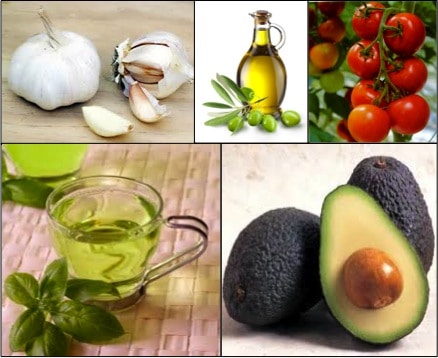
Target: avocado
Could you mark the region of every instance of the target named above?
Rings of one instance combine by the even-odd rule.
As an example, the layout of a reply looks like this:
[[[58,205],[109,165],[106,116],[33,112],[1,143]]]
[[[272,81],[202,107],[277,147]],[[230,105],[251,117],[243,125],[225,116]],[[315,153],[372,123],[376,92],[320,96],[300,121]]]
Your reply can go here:
[[[241,323],[257,326],[270,325],[298,315],[310,308],[322,298],[319,276],[318,264],[319,248],[319,219],[316,215],[294,208],[281,208],[267,212],[255,219],[242,230],[235,242],[229,256],[223,279],[223,294],[225,305],[230,317]]]
[[[364,190],[374,198],[381,206],[395,224],[405,235],[418,254],[426,272],[428,272],[432,263],[434,251],[434,235],[431,218],[428,212],[427,206],[419,186],[412,173],[406,165],[392,157],[378,156],[363,159],[355,168],[347,184],[356,186]]]
[[[364,341],[377,344],[391,343],[405,336],[415,329],[423,319],[427,308],[429,287],[424,269],[416,252],[403,234],[395,225],[379,204],[371,196],[361,189],[354,186],[346,185],[337,188],[326,197],[323,204],[321,218],[320,275],[324,297],[333,316],[353,335]]]

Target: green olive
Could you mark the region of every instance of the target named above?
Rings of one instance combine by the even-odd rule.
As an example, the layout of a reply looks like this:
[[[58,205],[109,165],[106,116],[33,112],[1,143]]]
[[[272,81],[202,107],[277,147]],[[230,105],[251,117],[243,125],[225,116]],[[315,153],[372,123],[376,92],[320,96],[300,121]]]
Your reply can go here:
[[[261,111],[257,110],[252,110],[247,116],[248,124],[252,126],[256,126],[260,124],[263,118],[263,114]]]
[[[277,126],[277,122],[275,118],[271,115],[264,115],[262,121],[262,128],[269,132],[273,132],[275,131]]]
[[[289,110],[284,112],[283,112],[281,116],[282,123],[287,127],[292,127],[297,125],[301,120],[300,114],[295,111]]]
[[[237,116],[233,118],[228,122],[228,129],[232,132],[234,133],[238,131],[243,127],[244,123],[243,117]]]

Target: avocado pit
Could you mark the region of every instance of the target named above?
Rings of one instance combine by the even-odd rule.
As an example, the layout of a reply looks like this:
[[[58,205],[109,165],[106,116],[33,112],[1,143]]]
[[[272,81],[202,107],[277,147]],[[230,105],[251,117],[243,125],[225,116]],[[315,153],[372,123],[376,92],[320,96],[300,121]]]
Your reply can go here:
[[[346,295],[352,304],[360,308],[371,309],[377,309],[385,307],[396,301],[401,295],[403,288],[403,279],[400,271],[397,266],[386,252],[373,248],[364,248],[356,251],[348,258],[344,265],[342,275],[343,285]]]

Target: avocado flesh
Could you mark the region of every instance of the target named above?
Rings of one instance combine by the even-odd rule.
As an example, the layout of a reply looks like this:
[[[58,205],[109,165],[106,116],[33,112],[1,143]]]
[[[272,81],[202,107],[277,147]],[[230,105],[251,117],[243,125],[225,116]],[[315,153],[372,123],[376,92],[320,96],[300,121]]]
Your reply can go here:
[[[428,282],[422,265],[416,253],[409,243],[407,239],[398,229],[374,199],[362,190],[353,186],[345,185],[338,188],[328,195],[323,204],[321,220],[320,275],[324,297],[333,315],[350,333],[363,340],[372,343],[389,343],[397,340],[408,334],[419,325],[425,314],[428,301]],[[352,304],[345,294],[342,282],[342,275],[343,265],[351,255],[358,250],[367,247],[372,247],[383,251],[389,255],[402,273],[403,281],[403,291],[397,300],[385,307],[377,309],[369,309],[359,308]]]
[[[228,258],[223,280],[223,298],[229,316],[240,323],[256,326],[263,326],[277,323],[283,320],[292,318],[312,307],[322,298],[318,267],[319,255],[319,217],[305,211],[293,208],[282,208],[269,211],[255,219],[242,230],[235,242]]]
[[[417,252],[426,272],[430,269],[433,259],[435,239],[431,220],[425,200],[418,184],[412,173],[406,165],[394,158],[383,156],[374,156],[362,160],[355,168],[347,184],[356,186],[364,190],[374,198],[381,206],[395,224],[403,233]]]

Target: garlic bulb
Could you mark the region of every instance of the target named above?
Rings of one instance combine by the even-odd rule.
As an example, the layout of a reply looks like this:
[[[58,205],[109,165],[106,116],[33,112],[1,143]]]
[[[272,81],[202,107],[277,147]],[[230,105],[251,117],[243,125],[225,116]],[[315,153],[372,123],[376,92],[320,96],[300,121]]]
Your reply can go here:
[[[52,110],[62,106],[66,106],[79,102],[85,102],[94,96],[98,89],[100,72],[100,60],[95,47],[91,41],[84,37],[75,33],[66,31],[58,31],[54,29],[44,10],[40,8],[39,13],[47,32],[32,36],[14,52],[10,65],[8,82],[11,90],[18,95],[46,110]]]
[[[190,64],[188,56],[179,37],[171,33],[159,31],[147,34],[137,39],[130,44],[128,39],[119,44],[115,50],[115,56],[113,60],[114,82],[122,84],[125,96],[129,96],[129,89],[133,82],[138,81],[140,85],[147,88],[156,98],[161,99],[173,94],[184,82],[192,82],[194,75],[193,66]]]
[[[130,86],[129,93],[129,101],[131,109],[134,115],[140,120],[147,123],[151,123],[156,122],[161,119],[169,115],[165,106],[159,104],[158,100],[154,97],[144,88],[137,82],[135,82]]]
[[[98,106],[83,106],[82,110],[84,118],[89,127],[97,134],[103,137],[111,137],[116,136],[127,133],[133,130],[134,126],[131,121],[128,120],[105,108]]]

